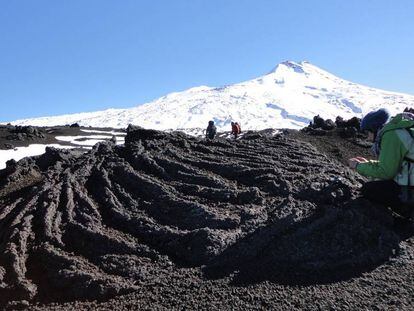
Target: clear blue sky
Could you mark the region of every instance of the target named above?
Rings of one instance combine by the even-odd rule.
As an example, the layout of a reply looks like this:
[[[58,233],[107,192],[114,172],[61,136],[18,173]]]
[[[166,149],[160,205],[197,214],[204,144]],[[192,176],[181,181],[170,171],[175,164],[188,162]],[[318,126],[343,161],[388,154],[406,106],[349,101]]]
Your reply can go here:
[[[115,0],[0,0],[0,121],[39,116],[117,108],[126,108],[155,99],[168,93],[200,85],[217,86],[239,82],[256,77],[269,71],[278,63],[285,60],[306,60],[343,78],[378,88],[414,94],[414,1],[410,0],[349,0],[303,1],[287,0]]]

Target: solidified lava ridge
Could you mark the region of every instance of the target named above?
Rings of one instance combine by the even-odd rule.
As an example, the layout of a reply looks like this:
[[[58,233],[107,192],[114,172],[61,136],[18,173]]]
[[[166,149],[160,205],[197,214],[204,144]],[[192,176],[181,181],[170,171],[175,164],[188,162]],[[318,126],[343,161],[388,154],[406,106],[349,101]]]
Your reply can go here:
[[[230,277],[235,281],[260,281],[266,279],[283,282],[306,282],[333,281],[360,270],[370,269],[388,259],[398,245],[398,238],[369,204],[355,197],[362,179],[342,165],[329,159],[310,145],[281,135],[272,136],[261,133],[246,134],[240,141],[220,140],[210,141],[188,136],[180,132],[167,133],[130,127],[123,147],[110,142],[100,143],[87,153],[49,148],[44,155],[10,163],[0,174],[0,304],[14,300],[45,301],[67,301],[81,299],[102,299],[136,290],[174,269],[199,269],[204,279]]]

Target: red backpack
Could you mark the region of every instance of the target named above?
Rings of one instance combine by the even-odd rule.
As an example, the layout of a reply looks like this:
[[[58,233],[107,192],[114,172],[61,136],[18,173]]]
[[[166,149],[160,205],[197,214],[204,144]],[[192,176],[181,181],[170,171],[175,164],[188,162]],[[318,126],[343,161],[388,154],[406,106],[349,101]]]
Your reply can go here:
[[[237,134],[238,132],[238,128],[236,124],[232,124],[232,133]]]
[[[237,134],[240,134],[241,132],[241,127],[240,126],[236,121],[235,125],[237,129]]]

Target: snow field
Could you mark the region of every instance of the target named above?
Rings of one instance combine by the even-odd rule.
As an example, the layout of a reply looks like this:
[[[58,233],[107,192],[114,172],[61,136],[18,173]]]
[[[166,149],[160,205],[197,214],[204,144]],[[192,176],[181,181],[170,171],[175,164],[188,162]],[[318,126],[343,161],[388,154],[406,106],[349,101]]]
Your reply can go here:
[[[8,150],[0,150],[0,169],[4,169],[6,166],[6,162],[11,159],[18,161],[24,157],[40,155],[46,152],[45,151],[46,147],[52,147],[66,149],[74,148],[73,147],[58,145],[60,144],[33,144],[26,147],[18,147],[14,149]]]

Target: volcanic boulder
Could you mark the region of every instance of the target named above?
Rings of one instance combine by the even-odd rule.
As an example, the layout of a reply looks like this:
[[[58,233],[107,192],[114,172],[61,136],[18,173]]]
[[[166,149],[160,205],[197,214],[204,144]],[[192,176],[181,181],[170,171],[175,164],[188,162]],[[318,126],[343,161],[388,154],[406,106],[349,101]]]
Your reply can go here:
[[[360,135],[360,119],[356,117],[346,120],[339,116],[336,118],[334,123],[331,119],[324,119],[318,115],[313,117],[313,122],[310,123],[309,126],[301,130],[312,135],[319,136],[331,135],[335,131],[340,137],[345,138],[355,138]]]
[[[10,134],[6,137],[8,140],[21,141],[40,139],[45,139],[46,137],[42,130],[39,129],[31,126],[10,126],[12,125],[8,126],[7,127]]]

